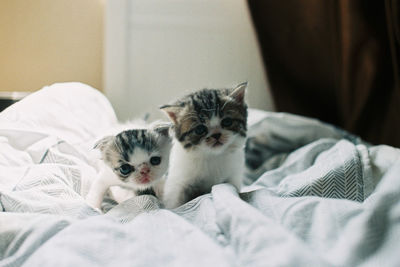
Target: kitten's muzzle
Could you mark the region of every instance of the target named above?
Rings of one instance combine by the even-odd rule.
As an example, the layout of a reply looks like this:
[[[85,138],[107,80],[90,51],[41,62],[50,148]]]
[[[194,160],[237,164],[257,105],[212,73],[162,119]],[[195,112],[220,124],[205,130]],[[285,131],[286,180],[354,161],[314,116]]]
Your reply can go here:
[[[219,140],[219,138],[220,138],[222,134],[220,133],[214,133],[216,134],[212,134],[211,137],[217,140]]]
[[[142,175],[146,175],[150,172],[150,168],[146,166],[142,167],[140,170],[140,174]]]
[[[150,175],[151,170],[149,166],[145,163],[144,163],[140,165],[139,166],[139,171],[140,175],[141,176],[137,177],[138,182],[142,184],[146,184],[149,183],[152,179]]]
[[[218,132],[211,134],[210,136],[206,138],[207,145],[208,145],[212,147],[218,147],[223,145],[226,140],[225,139],[227,138],[222,138],[222,133]]]

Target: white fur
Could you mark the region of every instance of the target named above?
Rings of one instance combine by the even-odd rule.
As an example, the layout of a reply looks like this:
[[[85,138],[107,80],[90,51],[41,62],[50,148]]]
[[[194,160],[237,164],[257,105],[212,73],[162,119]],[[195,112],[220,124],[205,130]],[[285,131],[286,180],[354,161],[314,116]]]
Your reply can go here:
[[[213,185],[221,183],[229,183],[233,185],[239,190],[241,185],[244,166],[244,148],[245,138],[238,135],[234,135],[230,132],[219,128],[219,120],[212,119],[209,136],[218,131],[225,135],[225,142],[223,146],[214,148],[210,147],[204,141],[191,151],[183,148],[181,143],[174,139],[170,157],[170,163],[168,177],[165,183],[163,200],[164,204],[167,208],[174,208],[184,204],[182,197],[187,186],[201,183],[205,187],[210,189]]]
[[[159,152],[150,153],[139,148],[135,149],[133,155],[131,155],[129,164],[135,167],[136,170],[132,173],[126,181],[122,181],[113,171],[109,166],[100,159],[101,156],[99,151],[91,154],[97,163],[98,175],[93,181],[86,198],[87,203],[94,208],[100,209],[104,195],[108,189],[110,189],[112,197],[119,203],[126,200],[131,197],[135,196],[134,190],[141,190],[152,187],[157,196],[161,197],[164,185],[163,176],[168,167],[170,144],[163,147]],[[157,121],[151,124],[147,124],[142,120],[134,120],[129,122],[117,125],[113,128],[107,130],[107,132],[102,133],[102,137],[110,135],[115,135],[122,131],[130,129],[149,129],[161,121]],[[140,167],[146,164],[149,165],[151,170],[150,174],[153,180],[145,185],[138,183],[137,179],[139,175]],[[150,167],[149,159],[153,156],[161,156],[162,158],[161,164],[156,166],[151,166]]]
[[[117,177],[115,173],[105,163],[101,161],[99,162],[100,170],[96,179],[92,183],[89,191],[86,197],[87,203],[94,208],[100,209],[101,205],[104,195],[108,189],[112,186],[118,185],[122,186],[123,182],[119,179]]]
[[[126,182],[121,181],[115,173],[111,169],[111,168],[102,161],[98,161],[99,169],[98,175],[94,181],[93,181],[89,191],[86,197],[86,201],[92,208],[100,209],[103,198],[108,189],[110,189],[113,198],[119,203],[126,200],[131,197],[135,196],[134,190],[143,189],[147,188],[152,187],[158,196],[162,194],[162,188],[164,184],[164,178],[162,178],[163,173],[157,173],[153,175],[158,178],[145,185],[145,186],[138,184],[132,179]],[[133,160],[136,162],[141,156]],[[164,164],[169,164],[165,162]]]

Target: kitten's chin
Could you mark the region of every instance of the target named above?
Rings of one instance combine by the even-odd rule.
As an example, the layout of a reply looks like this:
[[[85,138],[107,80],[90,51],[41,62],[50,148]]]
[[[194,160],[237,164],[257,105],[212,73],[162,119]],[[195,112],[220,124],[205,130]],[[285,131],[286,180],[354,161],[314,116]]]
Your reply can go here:
[[[202,150],[207,153],[217,155],[225,152],[232,142],[224,142],[226,143],[218,142],[218,141],[211,144],[203,144],[202,146]]]
[[[206,145],[206,148],[207,152],[211,153],[212,154],[219,154],[224,152],[228,146],[226,145],[228,144],[219,143],[215,143],[217,144],[210,145]]]
[[[237,149],[241,149],[244,145],[244,140],[246,139],[240,136],[234,136],[225,142],[215,142],[212,144],[207,144],[205,145],[206,149],[209,153],[215,154],[219,154],[229,152],[233,152],[237,150]]]
[[[145,184],[143,185],[147,184],[151,182],[151,177],[147,176],[145,177],[141,177],[138,181],[139,184]]]
[[[141,177],[134,180],[133,182],[137,188],[143,190],[151,187],[160,179],[158,178],[152,178],[149,176],[145,176],[147,177]]]
[[[140,190],[144,190],[152,187],[155,183],[154,179],[153,181],[151,181],[147,183],[140,183],[136,182],[135,184],[135,188],[139,189]]]

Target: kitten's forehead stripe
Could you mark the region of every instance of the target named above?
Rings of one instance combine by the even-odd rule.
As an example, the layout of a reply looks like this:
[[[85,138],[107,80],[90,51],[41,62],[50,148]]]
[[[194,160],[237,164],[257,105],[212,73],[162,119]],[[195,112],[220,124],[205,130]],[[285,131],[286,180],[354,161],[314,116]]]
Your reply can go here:
[[[195,93],[190,96],[190,102],[193,106],[193,107],[200,119],[203,115],[209,119],[214,114],[218,114],[219,110],[220,102],[217,90],[205,89],[204,89]]]
[[[141,129],[139,130],[130,130],[124,131],[117,135],[116,138],[117,145],[120,145],[121,149],[120,153],[124,159],[124,160],[129,161],[129,155],[133,153],[135,146],[151,152],[157,149],[157,143],[154,136],[146,130]]]
[[[119,149],[120,147],[120,152],[124,160],[128,161],[129,159],[129,153],[131,153],[133,149],[130,145],[128,140],[125,134],[122,134],[119,139],[119,141],[117,138],[117,145]]]
[[[213,93],[216,105],[214,113],[214,116],[219,116],[217,115],[221,116],[220,111],[221,106],[220,103],[221,105],[220,98],[218,96],[217,90],[216,92],[214,89]]]

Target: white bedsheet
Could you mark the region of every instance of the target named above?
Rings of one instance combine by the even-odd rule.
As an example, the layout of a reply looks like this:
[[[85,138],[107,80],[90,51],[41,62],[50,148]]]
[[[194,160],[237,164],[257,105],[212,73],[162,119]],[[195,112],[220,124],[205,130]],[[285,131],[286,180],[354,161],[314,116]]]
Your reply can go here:
[[[256,169],[248,170],[243,192],[238,194],[232,186],[223,184],[213,187],[212,191],[172,211],[160,208],[159,200],[151,196],[134,197],[114,207],[104,215],[90,208],[83,198],[96,174],[96,166],[89,158],[89,146],[99,134],[116,123],[114,111],[104,96],[88,86],[77,83],[63,83],[44,88],[0,113],[0,216],[0,266],[269,266],[400,266],[398,250],[400,239],[400,150],[386,146],[371,146],[354,136],[318,121],[286,114],[251,111],[247,160]]]

